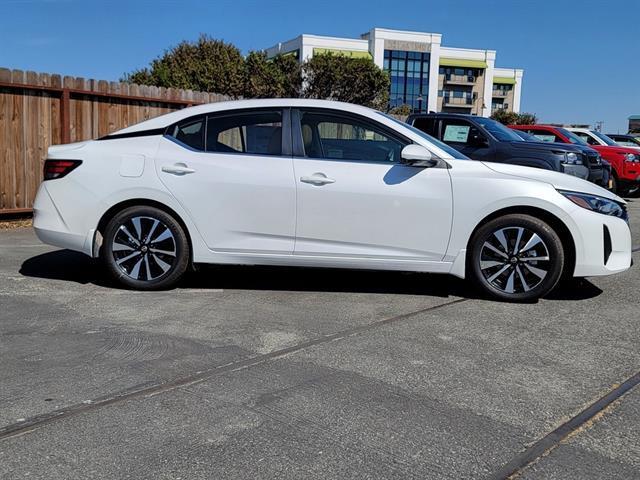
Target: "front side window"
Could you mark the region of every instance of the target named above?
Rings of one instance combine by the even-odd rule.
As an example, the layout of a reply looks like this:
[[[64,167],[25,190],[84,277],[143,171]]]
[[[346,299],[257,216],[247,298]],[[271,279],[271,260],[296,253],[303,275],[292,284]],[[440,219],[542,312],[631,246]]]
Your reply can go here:
[[[583,145],[587,145],[587,142],[582,138],[578,136],[573,132],[570,131],[563,128],[558,128],[557,130],[568,139],[571,143],[576,144]]]
[[[595,145],[597,146],[601,144],[594,138],[590,135],[584,132],[574,132],[576,136],[577,136],[587,142],[588,145]]]
[[[227,113],[210,115],[207,120],[206,139],[206,151],[210,152],[264,155],[282,155],[282,114],[280,110],[270,111]]]
[[[362,161],[387,162],[399,162],[401,149],[409,143],[391,135],[384,129],[364,119],[338,114],[319,112],[306,112],[302,111],[300,123],[305,157],[328,159]]]
[[[597,131],[592,131],[591,133],[603,142],[608,146],[616,146],[616,142],[606,135],[601,133]]]
[[[442,123],[442,140],[447,143],[450,144],[464,145],[471,146],[478,137],[483,137],[478,128],[477,128],[465,120],[451,119],[445,119]]]
[[[201,151],[204,150],[204,141],[205,121],[204,117],[200,117],[198,120],[188,119],[172,127],[168,133],[168,135],[183,144],[193,149]]]

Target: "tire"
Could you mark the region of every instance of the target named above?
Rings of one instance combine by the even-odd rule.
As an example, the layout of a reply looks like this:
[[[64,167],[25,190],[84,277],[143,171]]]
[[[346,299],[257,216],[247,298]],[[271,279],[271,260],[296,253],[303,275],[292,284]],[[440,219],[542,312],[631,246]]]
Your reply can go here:
[[[517,302],[534,300],[548,294],[558,283],[562,275],[565,262],[565,252],[558,234],[545,222],[532,216],[510,214],[492,220],[481,226],[474,234],[470,243],[470,252],[468,269],[471,279],[485,292],[497,299]],[[532,260],[536,257],[541,257],[545,260]]]
[[[190,246],[183,228],[172,216],[157,208],[146,206],[134,206],[121,211],[108,222],[101,251],[101,258],[109,274],[115,281],[128,288],[140,290],[158,290],[170,288],[178,282],[190,265]]]
[[[619,182],[616,175],[615,175],[612,170],[611,176],[611,180],[613,181],[611,183],[611,187],[610,191],[617,194],[619,189]]]

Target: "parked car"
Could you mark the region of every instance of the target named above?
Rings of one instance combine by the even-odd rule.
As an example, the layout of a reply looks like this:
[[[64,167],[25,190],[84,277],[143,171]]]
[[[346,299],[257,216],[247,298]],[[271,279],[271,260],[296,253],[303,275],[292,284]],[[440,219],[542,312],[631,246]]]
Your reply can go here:
[[[472,159],[534,167],[566,173],[584,179],[589,177],[589,168],[586,160],[577,149],[560,146],[527,142],[502,124],[492,119],[464,114],[432,113],[428,114],[412,114],[407,119],[407,123],[444,142]]]
[[[597,151],[611,165],[612,173],[611,191],[623,193],[637,188],[639,182],[640,170],[638,161],[640,158],[634,150],[616,145],[603,145],[595,140],[596,136],[587,135],[583,133],[579,135],[572,129],[549,125],[534,125],[516,125],[511,128],[523,130],[539,138],[552,138],[557,142],[586,145]]]
[[[335,267],[446,273],[469,278],[491,295],[506,300],[530,300],[550,292],[562,276],[610,275],[630,268],[631,240],[625,201],[608,191],[581,179],[547,170],[503,164],[472,161],[457,150],[390,116],[361,106],[328,101],[299,99],[266,99],[216,103],[188,108],[136,124],[97,140],[51,147],[44,165],[44,178],[34,204],[34,228],[41,241],[101,258],[111,276],[126,287],[148,290],[172,287],[193,263]]]
[[[569,130],[593,147],[600,150],[607,149],[615,153],[619,167],[620,175],[618,176],[621,192],[629,192],[637,190],[640,185],[640,153],[634,148],[620,146],[614,141],[605,135],[597,131],[584,128],[578,128],[570,127]]]
[[[639,150],[640,150],[640,140],[637,136],[626,134],[606,134],[606,136],[613,140],[616,144],[620,146],[633,148]]]
[[[585,145],[577,144],[572,145],[581,152],[587,159],[587,163],[589,166],[589,175],[588,180],[601,186],[611,189],[612,185],[611,174],[611,166],[607,161],[603,160],[598,152]],[[534,142],[557,143],[563,142],[556,142],[554,135],[543,135],[535,136],[522,129],[517,129],[518,126],[508,125],[515,133],[526,141]],[[567,143],[562,145],[568,146]]]

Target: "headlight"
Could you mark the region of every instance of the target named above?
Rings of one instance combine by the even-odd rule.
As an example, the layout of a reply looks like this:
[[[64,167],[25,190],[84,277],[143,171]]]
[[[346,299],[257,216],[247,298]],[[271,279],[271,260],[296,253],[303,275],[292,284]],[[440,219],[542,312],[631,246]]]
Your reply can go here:
[[[606,215],[614,216],[626,220],[627,216],[626,210],[624,206],[615,201],[593,195],[578,192],[564,191],[559,190],[559,192],[568,199],[579,206],[592,211]]]
[[[576,153],[571,152],[569,153],[565,153],[565,159],[563,163],[568,164],[582,164],[582,160],[580,159]]]
[[[627,153],[628,154],[624,154],[625,160],[625,161],[629,162],[634,163],[640,162],[640,156],[635,154]]]

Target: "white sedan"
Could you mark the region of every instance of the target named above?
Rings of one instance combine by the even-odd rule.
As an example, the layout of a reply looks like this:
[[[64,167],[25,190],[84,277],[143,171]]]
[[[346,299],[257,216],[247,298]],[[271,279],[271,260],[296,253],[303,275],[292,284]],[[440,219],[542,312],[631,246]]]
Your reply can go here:
[[[508,300],[528,300],[545,295],[557,285],[561,277],[607,275],[627,270],[631,263],[631,240],[625,202],[611,192],[575,177],[541,169],[474,161],[418,130],[380,112],[350,104],[319,100],[269,99],[218,103],[187,108],[134,125],[97,140],[51,147],[44,168],[44,178],[34,204],[34,228],[41,241],[101,258],[110,274],[126,287],[146,290],[173,287],[190,266],[199,263],[323,267],[432,272],[468,277],[492,296]]]

